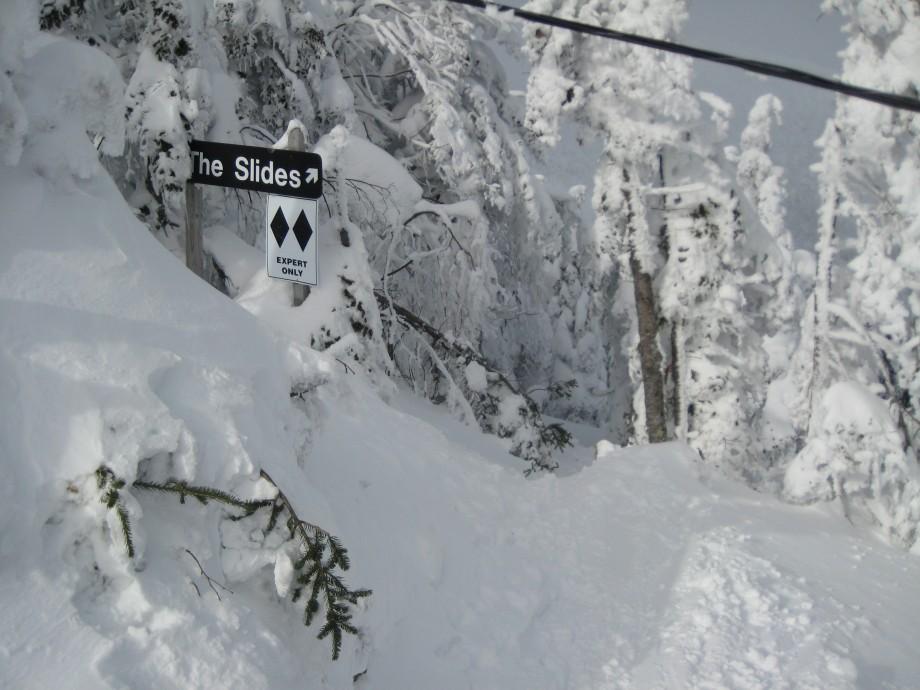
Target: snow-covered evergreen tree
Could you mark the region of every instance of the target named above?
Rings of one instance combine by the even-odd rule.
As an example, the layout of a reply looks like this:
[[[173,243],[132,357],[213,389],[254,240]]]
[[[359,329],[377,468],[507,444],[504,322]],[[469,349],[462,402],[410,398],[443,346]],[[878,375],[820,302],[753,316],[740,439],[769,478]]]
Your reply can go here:
[[[804,301],[802,280],[798,273],[791,234],[786,222],[786,187],[784,171],[771,158],[773,127],[781,123],[782,103],[774,96],[767,94],[757,99],[748,116],[748,122],[741,136],[740,147],[727,149],[728,156],[735,164],[735,177],[739,203],[739,221],[745,229],[744,248],[747,263],[740,282],[750,329],[761,341],[766,359],[762,376],[754,376],[750,382],[768,407],[767,398],[773,397],[773,414],[764,414],[750,431],[755,432],[760,426],[760,439],[753,432],[751,438],[752,452],[760,455],[759,468],[774,467],[789,459],[798,448],[797,436],[785,412],[790,364],[800,340],[809,338],[806,332],[811,324],[803,322]],[[813,272],[807,276],[807,284],[812,285]]]
[[[80,0],[45,0],[40,9],[41,26],[45,30],[68,34],[102,50],[118,61],[128,84],[125,96],[127,123],[126,133],[129,149],[126,158],[112,165],[116,179],[133,202],[139,214],[174,253],[181,253],[182,242],[185,182],[190,173],[189,137],[203,135],[210,123],[210,90],[206,72],[196,68],[199,58],[188,14],[188,5],[182,0],[146,0],[142,2],[121,3],[105,0],[88,4]]]
[[[787,491],[800,500],[837,499],[885,528],[891,537],[910,545],[917,522],[917,439],[920,403],[920,273],[917,248],[920,237],[920,211],[915,190],[920,179],[920,115],[853,99],[839,99],[834,117],[819,143],[824,151],[819,171],[822,190],[816,284],[812,308],[813,320],[810,371],[802,387],[800,414],[808,420],[808,444],[787,476]],[[842,12],[849,41],[843,56],[843,80],[887,91],[915,95],[920,91],[920,63],[915,48],[920,40],[920,8],[913,2],[829,0],[823,6]],[[872,431],[827,421],[832,392],[845,384],[878,398]],[[808,491],[796,479],[805,471],[814,477]]]
[[[598,275],[617,270],[631,277],[622,283],[634,293],[617,301],[624,306],[631,302],[636,326],[638,364],[631,367],[637,389],[635,432],[638,438],[659,441],[668,438],[662,358],[659,342],[659,304],[653,282],[662,265],[658,229],[647,207],[646,190],[660,185],[660,161],[669,147],[679,147],[683,128],[699,116],[699,107],[689,88],[690,65],[681,58],[612,41],[593,39],[576,33],[540,27],[527,31],[527,44],[533,67],[528,86],[526,123],[536,140],[547,146],[559,142],[560,117],[571,116],[601,141],[605,151],[595,178],[593,205],[596,213],[594,270]],[[651,0],[640,2],[602,2],[595,0],[536,0],[525,5],[529,10],[562,16],[593,24],[660,38],[674,36],[687,14],[682,0]]]
[[[633,408],[636,440],[662,440],[674,432],[699,450],[706,462],[759,482],[764,464],[759,434],[769,375],[762,336],[776,334],[791,317],[791,243],[782,218],[782,173],[768,160],[769,124],[779,111],[778,100],[767,98],[759,102],[735,159],[744,200],[743,208],[726,174],[731,166],[722,153],[730,106],[713,95],[691,92],[689,63],[680,58],[620,43],[541,28],[532,30],[527,41],[534,66],[529,85],[527,123],[536,139],[547,146],[559,141],[560,119],[569,115],[604,143],[604,155],[595,179],[596,265],[628,277],[617,298],[604,304],[635,324],[624,343],[636,392]],[[608,3],[574,1],[568,2],[531,2],[527,8],[648,36],[672,37],[683,21],[684,3],[659,1]]]
[[[766,94],[757,99],[748,116],[748,123],[741,135],[741,146],[737,153],[736,178],[742,202],[741,208],[745,225],[753,230],[749,232],[752,257],[759,275],[757,289],[761,294],[751,291],[749,308],[758,317],[758,330],[766,335],[775,336],[781,333],[787,336],[797,310],[801,306],[795,294],[793,247],[791,234],[786,224],[786,194],[784,170],[772,161],[770,154],[772,140],[771,129],[782,122],[782,103],[774,95]],[[787,358],[789,336],[779,349],[785,348]],[[771,368],[778,372],[781,363],[775,362]]]
[[[758,301],[770,293],[769,283],[759,268],[756,249],[766,243],[756,221],[747,224],[726,171],[730,167],[721,153],[730,106],[711,94],[700,95],[712,110],[711,126],[697,126],[682,150],[672,150],[663,171],[665,179],[685,183],[681,188],[665,187],[660,194],[666,262],[658,281],[663,316],[667,319],[670,331],[669,364],[672,415],[676,434],[697,449],[706,463],[759,484],[763,474],[763,456],[758,441],[767,383],[766,357],[756,325]]]
[[[605,355],[597,337],[585,337],[592,324],[573,334],[580,300],[585,301],[573,255],[580,251],[565,200],[552,199],[532,171],[526,145],[516,130],[516,105],[508,99],[505,74],[486,41],[497,30],[490,19],[446,5],[409,2],[396,11],[386,6],[365,7],[343,16],[333,40],[340,63],[350,65],[347,76],[356,96],[356,108],[369,139],[394,154],[420,184],[421,206],[407,206],[387,220],[389,231],[378,230],[367,240],[373,266],[384,279],[382,288],[424,319],[481,350],[497,366],[528,388],[546,388],[575,378],[583,389],[591,387]],[[591,419],[593,405],[573,403],[568,410]]]
[[[920,115],[856,100],[840,100],[835,120],[845,154],[841,181],[842,213],[855,223],[855,236],[848,246],[854,257],[849,261],[848,300],[869,340],[866,344],[874,351],[882,397],[889,404],[906,446],[916,452],[915,436],[920,430],[920,253],[920,203],[915,192],[920,179]],[[826,4],[841,10],[848,22],[849,45],[842,58],[845,78],[896,93],[917,94],[920,89],[920,58],[915,50],[920,40],[920,7],[917,3],[876,0],[856,3],[842,0]]]
[[[837,229],[841,195],[841,172],[842,158],[839,132],[832,122],[828,124],[818,143],[822,150],[821,162],[813,167],[819,176],[820,203],[818,217],[818,241],[816,249],[817,257],[812,295],[809,299],[806,311],[806,323],[792,365],[792,375],[795,380],[798,394],[792,405],[792,420],[801,432],[807,434],[812,414],[824,390],[832,383],[831,376],[832,368],[836,379],[843,375],[843,365],[835,351],[830,335],[832,289],[836,287],[834,279],[834,264],[838,248]]]

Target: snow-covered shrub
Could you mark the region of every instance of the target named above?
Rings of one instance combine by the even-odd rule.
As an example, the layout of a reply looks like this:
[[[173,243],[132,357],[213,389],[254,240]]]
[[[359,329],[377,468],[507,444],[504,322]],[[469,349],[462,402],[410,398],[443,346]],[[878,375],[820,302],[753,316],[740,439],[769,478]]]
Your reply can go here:
[[[510,453],[529,462],[528,475],[536,471],[556,469],[557,465],[552,458],[553,454],[571,444],[571,434],[560,425],[545,423],[538,407],[531,398],[517,390],[505,376],[492,368],[475,349],[440,332],[410,311],[395,303],[380,290],[378,294],[391,354],[399,369],[415,390],[436,403],[445,403],[469,423],[475,423],[484,431],[510,440]]]
[[[153,491],[176,496],[183,505],[189,497],[203,505],[218,503],[237,512],[226,515],[222,524],[223,548],[232,551],[234,540],[237,547],[268,550],[274,562],[274,577],[277,594],[283,599],[290,595],[292,603],[298,603],[307,591],[303,622],[308,628],[320,613],[326,620],[317,636],[319,640],[330,636],[333,660],[338,659],[342,649],[343,633],[358,635],[358,630],[352,623],[353,607],[362,599],[371,595],[371,590],[349,590],[339,573],[350,569],[350,561],[346,549],[338,539],[320,527],[299,518],[288,498],[263,469],[259,478],[271,486],[274,495],[267,498],[243,499],[218,488],[194,485],[182,480],[149,481],[142,477],[131,483],[131,488],[141,491]],[[122,495],[127,483],[102,465],[96,472],[98,487],[102,493],[102,501],[117,520],[129,560],[135,558],[132,520]],[[109,520],[109,528],[111,533],[114,520]],[[214,589],[213,581],[208,577],[208,583]],[[278,539],[278,530],[284,534]]]
[[[905,452],[899,432],[885,404],[867,388],[857,383],[848,381],[834,384],[825,391],[812,419],[812,432],[806,445],[785,471],[784,497],[795,502],[838,501],[846,517],[854,522],[876,526],[890,541],[908,548],[916,542],[920,525],[920,469],[911,454]]]

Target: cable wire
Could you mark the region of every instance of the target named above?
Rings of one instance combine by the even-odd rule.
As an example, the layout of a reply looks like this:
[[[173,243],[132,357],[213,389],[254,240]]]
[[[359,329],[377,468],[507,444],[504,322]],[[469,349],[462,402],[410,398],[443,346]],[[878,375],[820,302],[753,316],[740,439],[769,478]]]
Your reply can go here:
[[[495,8],[499,11],[509,13],[526,21],[609,39],[620,41],[734,67],[755,73],[795,82],[880,104],[892,108],[920,112],[920,100],[906,96],[888,93],[853,85],[777,64],[743,58],[705,49],[647,37],[524,10],[489,0],[446,0],[453,3],[481,9]]]

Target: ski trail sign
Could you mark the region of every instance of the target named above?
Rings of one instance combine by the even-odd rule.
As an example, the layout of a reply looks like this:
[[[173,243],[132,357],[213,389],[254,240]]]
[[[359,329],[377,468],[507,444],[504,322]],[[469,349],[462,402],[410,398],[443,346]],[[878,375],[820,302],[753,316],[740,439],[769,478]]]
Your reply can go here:
[[[190,142],[192,169],[186,190],[186,212],[187,264],[200,276],[204,275],[201,256],[201,197],[194,184],[206,184],[267,193],[265,246],[268,276],[303,285],[317,285],[317,199],[322,196],[322,159],[318,154],[305,152],[302,130],[293,128],[287,148],[265,148],[194,140]],[[294,304],[298,307],[306,297],[305,289],[294,285]]]
[[[214,185],[308,199],[318,199],[322,194],[322,160],[318,154],[287,149],[258,147],[194,140],[190,144],[192,166],[191,183]]]
[[[266,209],[266,254],[267,272],[269,277],[315,286],[318,284],[317,256],[317,200],[273,195],[268,195]]]

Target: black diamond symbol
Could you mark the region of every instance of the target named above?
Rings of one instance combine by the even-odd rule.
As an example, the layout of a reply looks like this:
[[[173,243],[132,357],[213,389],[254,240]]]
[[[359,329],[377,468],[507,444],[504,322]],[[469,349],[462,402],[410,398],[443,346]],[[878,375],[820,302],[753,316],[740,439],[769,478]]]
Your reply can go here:
[[[280,248],[289,230],[289,227],[281,208],[279,206],[273,219],[270,224],[272,230],[278,246]]]
[[[301,210],[293,226],[293,230],[296,238],[303,252],[307,244],[313,235],[313,231],[307,219],[303,210]]]

